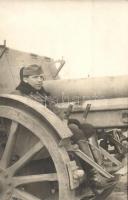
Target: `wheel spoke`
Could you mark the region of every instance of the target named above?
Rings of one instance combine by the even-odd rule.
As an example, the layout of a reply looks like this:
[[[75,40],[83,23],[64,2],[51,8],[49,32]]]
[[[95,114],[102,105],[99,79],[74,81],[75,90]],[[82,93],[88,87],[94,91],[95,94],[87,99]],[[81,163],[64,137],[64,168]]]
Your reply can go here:
[[[30,159],[44,147],[44,145],[40,142],[39,142],[33,146],[29,151],[28,149],[28,152],[23,155],[19,160],[10,167],[7,169],[13,174],[22,167],[28,162],[29,162]]]
[[[20,185],[32,183],[38,182],[51,181],[57,181],[57,174],[55,173],[50,173],[48,174],[33,175],[24,176],[14,177],[13,179],[15,188],[16,187]]]
[[[25,191],[22,191],[18,189],[15,189],[14,192],[13,197],[14,197],[21,200],[42,200],[33,195]]]
[[[16,133],[15,135],[18,125],[18,123],[14,121],[12,121],[12,122],[9,133],[7,142],[5,148],[1,161],[1,165],[6,168],[8,165],[10,161],[12,152],[15,142],[16,138]]]

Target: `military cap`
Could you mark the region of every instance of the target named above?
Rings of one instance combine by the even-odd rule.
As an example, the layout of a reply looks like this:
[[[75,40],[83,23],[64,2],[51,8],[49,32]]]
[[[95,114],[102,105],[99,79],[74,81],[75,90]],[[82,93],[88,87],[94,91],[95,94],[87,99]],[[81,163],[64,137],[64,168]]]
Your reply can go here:
[[[36,64],[31,64],[33,65],[30,65],[26,67],[23,68],[23,73],[22,71],[23,75],[23,76],[27,76],[38,75],[43,74],[43,70],[42,70],[41,66],[40,66]]]

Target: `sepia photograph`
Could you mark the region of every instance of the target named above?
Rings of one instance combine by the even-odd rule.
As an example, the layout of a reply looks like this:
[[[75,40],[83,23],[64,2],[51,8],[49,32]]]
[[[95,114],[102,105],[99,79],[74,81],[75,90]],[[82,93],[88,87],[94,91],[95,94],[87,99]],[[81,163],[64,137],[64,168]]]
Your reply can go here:
[[[128,200],[128,168],[127,164],[128,160],[128,0],[1,0],[0,3],[0,200]]]

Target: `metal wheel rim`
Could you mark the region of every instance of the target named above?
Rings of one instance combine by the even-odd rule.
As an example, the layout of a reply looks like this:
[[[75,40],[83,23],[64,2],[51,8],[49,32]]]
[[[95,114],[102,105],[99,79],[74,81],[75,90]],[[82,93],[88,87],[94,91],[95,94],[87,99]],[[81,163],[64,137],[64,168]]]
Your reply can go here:
[[[53,135],[47,131],[47,125],[45,128],[45,134],[47,135],[48,139],[45,137],[41,135],[42,127],[41,121],[37,121],[37,115],[35,119],[31,116],[24,110],[22,110],[19,108],[14,108],[13,106],[9,105],[10,106],[1,105],[0,110],[0,117],[8,118],[12,120],[13,121],[13,125],[11,126],[15,127],[16,123],[15,125],[16,122],[21,124],[27,128],[31,129],[34,134],[40,139],[40,143],[38,144],[37,145],[37,149],[43,148],[41,146],[41,145],[45,145],[47,148],[53,160],[56,167],[58,180],[59,184],[59,200],[63,200],[65,196],[65,199],[74,199],[74,192],[71,192],[69,186],[69,182],[68,175],[66,167],[66,162],[70,161],[67,153],[64,148],[60,147],[58,149],[57,137],[55,141],[55,139]],[[8,187],[10,187],[6,193],[6,200],[10,200],[11,198],[12,193],[14,193],[14,185],[12,184]],[[28,200],[31,198],[31,200],[39,200],[35,197],[33,198],[29,196],[28,198],[26,194],[26,197],[21,197],[22,199],[23,200]],[[48,142],[52,144],[52,146],[54,142],[54,147],[56,150],[56,152],[53,152],[53,149],[51,145],[47,146]],[[17,191],[17,195],[14,196],[22,196],[23,194],[23,192],[18,194],[19,191],[15,190],[15,194]],[[1,167],[2,174],[2,178],[4,173],[5,176],[5,172],[3,171],[3,167]],[[8,172],[7,174],[9,177],[8,182],[11,178],[10,177],[10,171],[8,175]],[[38,127],[38,134],[36,131],[36,127],[37,125]],[[28,119],[27,123],[26,124],[24,119]],[[15,174],[11,167],[11,171],[9,168],[9,170]],[[59,160],[59,164],[58,162],[55,162]],[[35,125],[33,124],[36,124],[36,126]],[[52,129],[51,132],[53,131]],[[29,116],[29,120],[28,118]],[[49,138],[49,142],[48,140]]]

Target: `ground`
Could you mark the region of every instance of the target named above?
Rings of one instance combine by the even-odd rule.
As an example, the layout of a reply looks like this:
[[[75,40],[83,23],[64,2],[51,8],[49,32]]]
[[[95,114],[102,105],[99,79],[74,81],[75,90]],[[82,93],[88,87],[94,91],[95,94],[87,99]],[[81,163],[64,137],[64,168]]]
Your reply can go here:
[[[107,199],[108,200],[127,200],[128,198],[127,182],[128,174],[124,174],[126,175],[121,176],[119,182],[112,193]]]
[[[114,190],[111,195],[106,199],[109,200],[127,200],[128,198],[128,183],[127,185],[128,178],[127,163],[128,159],[127,161],[127,154],[124,160],[123,159],[124,165],[124,166],[123,170],[120,170],[119,172],[120,176],[119,174],[119,180]]]

